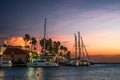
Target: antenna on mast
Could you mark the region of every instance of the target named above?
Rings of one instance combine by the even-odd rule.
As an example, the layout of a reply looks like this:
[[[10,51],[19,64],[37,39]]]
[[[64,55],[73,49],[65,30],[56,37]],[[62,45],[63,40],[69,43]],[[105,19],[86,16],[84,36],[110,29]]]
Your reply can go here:
[[[44,34],[43,39],[44,41],[43,52],[45,54],[46,49],[45,51],[46,41],[46,21],[47,19],[45,17],[44,28]]]
[[[78,47],[79,57],[78,57],[80,60],[81,56],[81,45],[80,47],[81,43],[80,45],[81,41],[80,43],[80,36],[81,38],[80,33],[78,30]]]
[[[44,40],[46,37],[46,21],[47,19],[45,17],[44,28]]]

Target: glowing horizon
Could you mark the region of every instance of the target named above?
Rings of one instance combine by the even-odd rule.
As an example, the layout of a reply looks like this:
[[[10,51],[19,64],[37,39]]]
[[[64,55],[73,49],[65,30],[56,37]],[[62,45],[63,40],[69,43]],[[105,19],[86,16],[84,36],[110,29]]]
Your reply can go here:
[[[97,42],[98,40],[97,41],[93,41],[93,39],[91,42],[91,38],[90,40],[87,36],[87,39],[84,35],[83,38],[83,39],[89,54],[90,55],[120,55],[119,52],[120,54],[119,44],[115,45],[117,44],[113,44],[113,46],[111,43],[113,42],[109,41],[111,42],[104,42],[104,40],[100,42],[99,41],[99,45]],[[67,37],[63,36],[65,37],[52,38],[53,41],[60,41],[61,43],[61,45],[66,46],[68,49],[68,51],[71,51],[72,55],[73,55],[75,51],[74,50],[74,34],[71,38],[71,36]],[[13,37],[9,39],[4,41],[4,43],[9,45],[16,46],[25,46],[25,41],[24,43],[23,37]],[[39,52],[41,48],[40,47],[39,43],[37,43],[36,46],[37,46],[37,50],[39,50]],[[108,44],[108,45],[104,45],[104,44]],[[112,45],[110,46],[108,46],[110,44]],[[99,39],[101,38],[97,38]]]

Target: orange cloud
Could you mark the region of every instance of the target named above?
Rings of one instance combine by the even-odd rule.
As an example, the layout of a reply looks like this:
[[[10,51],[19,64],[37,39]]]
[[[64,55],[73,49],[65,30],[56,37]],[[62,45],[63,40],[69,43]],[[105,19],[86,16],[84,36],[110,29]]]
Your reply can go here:
[[[25,41],[24,43],[23,37],[12,37],[12,38],[5,40],[4,39],[4,44],[8,45],[17,46],[25,46]]]
[[[24,47],[25,45],[25,41],[24,41],[23,37],[14,37],[10,38],[6,40],[4,40],[4,44],[14,46],[20,46]],[[40,51],[41,49],[38,38],[37,40],[37,44],[36,45],[37,51]],[[32,47],[30,43],[30,41],[26,43],[26,45],[28,45]]]

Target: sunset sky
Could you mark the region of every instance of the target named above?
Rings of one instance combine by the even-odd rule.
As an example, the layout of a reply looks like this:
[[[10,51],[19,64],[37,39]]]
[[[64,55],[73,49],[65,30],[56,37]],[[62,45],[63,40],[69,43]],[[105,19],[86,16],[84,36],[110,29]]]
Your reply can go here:
[[[44,23],[44,19],[46,16],[47,20],[47,36],[53,39],[54,40],[60,40],[62,44],[68,47],[70,51],[74,52],[74,33],[76,33],[80,31],[89,54],[110,55],[119,55],[120,53],[120,0],[0,0],[0,43],[4,42],[3,41],[12,37],[20,37],[24,36],[24,34],[28,33],[32,36],[36,37],[37,39],[42,38],[42,34]]]

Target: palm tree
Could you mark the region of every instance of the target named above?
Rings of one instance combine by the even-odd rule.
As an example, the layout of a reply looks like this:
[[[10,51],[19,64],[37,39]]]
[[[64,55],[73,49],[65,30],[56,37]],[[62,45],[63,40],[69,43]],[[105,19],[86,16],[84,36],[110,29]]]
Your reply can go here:
[[[53,48],[52,44],[52,40],[51,37],[48,41],[48,50],[50,54],[53,54]]]
[[[64,53],[66,53],[68,49],[66,48],[68,47],[63,47]]]
[[[27,46],[27,43],[31,38],[29,34],[25,34],[24,38],[23,38],[25,42],[25,46]]]
[[[60,41],[57,41],[57,46],[60,46],[61,42],[60,44]]]
[[[60,46],[61,54],[64,48],[64,46]]]
[[[56,46],[57,42],[55,40],[53,43],[54,50],[53,48],[54,54],[58,53],[57,52],[57,44]]]
[[[71,52],[69,50],[66,55],[66,58],[69,59],[70,59]]]
[[[46,53],[46,50],[48,50],[48,47],[49,43],[48,45],[48,40],[44,38],[40,40],[40,44],[42,48],[41,52],[44,52],[44,48]],[[45,42],[45,43],[44,44],[44,42]]]
[[[57,55],[59,50],[60,44],[60,42],[58,40],[55,45],[55,46],[56,51],[55,49],[56,53]]]
[[[61,45],[60,41],[57,41],[57,49],[59,50],[60,49],[60,45]],[[57,50],[57,52],[58,52],[58,51]]]
[[[31,39],[31,43],[34,47],[34,51],[36,48],[35,46],[37,42],[36,38],[32,37]]]

